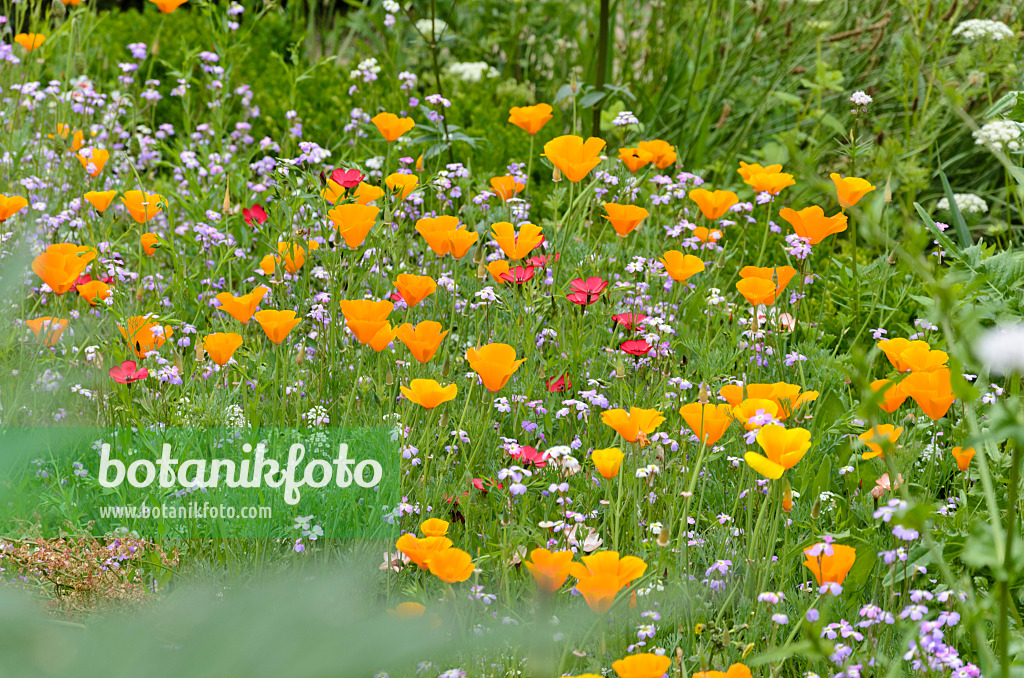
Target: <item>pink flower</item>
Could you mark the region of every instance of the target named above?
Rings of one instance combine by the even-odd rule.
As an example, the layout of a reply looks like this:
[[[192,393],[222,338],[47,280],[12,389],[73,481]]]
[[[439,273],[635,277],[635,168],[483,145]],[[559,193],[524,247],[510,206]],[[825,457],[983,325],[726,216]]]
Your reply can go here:
[[[613,321],[627,330],[638,331],[642,329],[642,323],[647,317],[645,314],[628,312],[616,314],[612,316]]]
[[[144,368],[138,369],[136,362],[128,360],[115,367],[110,368],[109,375],[115,382],[129,385],[144,378],[148,377],[148,369]]]
[[[517,266],[509,272],[500,274],[500,277],[507,282],[518,284],[523,284],[534,277],[534,266],[529,266],[525,267]]]
[[[601,293],[605,290],[609,283],[599,277],[592,277],[585,279],[577,279],[570,282],[570,287],[572,291],[567,296],[570,302],[583,306],[593,304],[599,300]]]
[[[336,183],[347,189],[355,188],[363,181],[365,177],[362,173],[355,169],[345,170],[340,168],[336,168],[331,172],[330,179]]]

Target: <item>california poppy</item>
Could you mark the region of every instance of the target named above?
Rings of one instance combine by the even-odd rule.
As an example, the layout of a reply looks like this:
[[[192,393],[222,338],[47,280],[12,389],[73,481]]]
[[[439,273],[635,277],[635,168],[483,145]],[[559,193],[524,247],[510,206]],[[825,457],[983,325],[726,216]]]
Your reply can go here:
[[[761,427],[758,423],[750,421],[759,415],[767,415],[773,419],[778,419],[779,407],[777,403],[769,399],[757,398],[747,398],[737,405],[732,407],[732,417],[742,424],[746,430],[751,431]]]
[[[638,148],[620,148],[618,156],[630,172],[635,172],[642,168],[653,161],[654,157],[652,153],[646,150]]]
[[[612,667],[619,678],[661,678],[668,672],[672,662],[670,656],[651,653],[635,653],[612,663]]]
[[[745,399],[765,399],[773,401],[778,406],[777,419],[784,420],[803,404],[817,399],[820,394],[816,391],[801,392],[801,386],[784,382],[776,382],[771,384],[753,383],[744,385],[734,384],[729,384],[722,387],[719,392],[731,406],[737,406]]]
[[[528,222],[521,224],[518,233],[510,222],[498,222],[492,225],[492,236],[507,257],[513,260],[521,260],[544,241],[541,227]]]
[[[665,252],[659,260],[672,279],[678,282],[684,282],[694,275],[705,270],[705,263],[699,258],[693,255],[685,254],[678,250],[670,250]]]
[[[399,327],[392,327],[390,322],[386,322],[384,326],[379,330],[376,333],[367,345],[378,353],[386,349],[396,339]]]
[[[434,293],[437,288],[436,282],[429,276],[421,276],[410,274],[400,274],[393,283],[405,302],[410,308],[416,306],[427,297]]]
[[[348,247],[357,248],[362,245],[369,232],[374,225],[380,209],[374,206],[364,205],[357,203],[347,203],[336,206],[327,213],[328,218],[332,221]]]
[[[506,260],[497,260],[488,263],[485,268],[496,283],[500,285],[506,282],[505,276],[510,274],[510,263]]]
[[[479,240],[479,234],[475,231],[468,228],[459,228],[448,233],[448,237],[450,246],[450,252],[453,258],[458,260],[464,257],[472,246]]]
[[[491,177],[490,184],[495,193],[502,201],[506,202],[513,198],[525,188],[525,184],[518,182],[513,176]]]
[[[665,141],[656,139],[649,141],[640,141],[638,144],[638,150],[651,154],[652,160],[660,170],[666,169],[677,161],[677,155],[675,147]]]
[[[773,172],[765,171],[763,172],[754,172],[745,178],[745,182],[757,193],[767,193],[771,195],[776,195],[781,192],[784,188],[794,185],[796,183],[793,175],[781,172]]]
[[[434,356],[441,343],[450,330],[442,330],[441,324],[435,321],[422,321],[415,326],[407,323],[400,326],[397,331],[397,337],[410,351],[419,363],[428,363]]]
[[[569,301],[578,305],[583,306],[589,305],[595,303],[599,300],[600,296],[607,287],[609,282],[599,277],[590,277],[586,279],[576,279],[570,282],[570,288],[571,292],[566,295]]]
[[[283,262],[287,272],[293,275],[297,273],[302,267],[306,260],[306,249],[300,244],[289,241],[282,241],[277,244],[278,251],[278,255],[273,259],[277,262]],[[307,245],[310,245],[312,250],[319,245],[314,241],[307,241]],[[272,273],[273,269],[269,272]]]
[[[689,198],[695,202],[706,219],[713,221],[721,217],[740,201],[734,192],[721,190],[710,191],[702,188],[692,189],[688,194]]]
[[[355,195],[357,203],[364,204],[368,204],[380,198],[384,195],[384,190],[380,187],[362,182],[357,186]]]
[[[429,410],[454,399],[458,393],[457,385],[453,384],[442,387],[436,380],[422,379],[413,379],[408,387],[400,386],[401,392],[409,401]]]
[[[535,135],[543,128],[546,123],[552,119],[553,110],[551,105],[545,103],[541,103],[532,106],[518,107],[512,107],[509,112],[508,122],[513,124],[522,129],[530,135]]]
[[[124,193],[121,200],[135,222],[145,224],[162,211],[165,198],[160,194],[152,194],[139,190],[129,190]]]
[[[224,366],[231,359],[234,353],[243,343],[242,337],[236,333],[216,333],[208,335],[203,338],[203,346],[210,357],[217,365]]]
[[[33,51],[41,46],[46,41],[46,36],[41,34],[31,33],[18,33],[13,40],[27,51]]]
[[[626,236],[639,226],[641,222],[649,216],[648,210],[634,205],[622,205],[614,203],[605,203],[604,207],[607,213],[604,217],[612,224],[613,228],[618,235],[624,237]]]
[[[109,191],[91,191],[84,194],[85,200],[91,204],[98,212],[103,213],[107,209],[118,192],[114,190]]]
[[[473,574],[475,567],[469,554],[457,548],[451,547],[450,548],[435,552],[428,557],[426,562],[430,572],[443,581],[449,583],[457,583],[465,581]]]
[[[782,164],[775,164],[763,166],[758,163],[747,163],[740,160],[740,166],[737,171],[746,183],[752,177],[758,174],[769,173],[780,173],[782,170]]]
[[[895,338],[890,340],[881,340],[877,345],[887,357],[892,365],[900,372],[920,372],[940,370],[945,368],[948,361],[948,354],[940,350],[932,350],[927,342],[920,340],[911,341],[904,338]]]
[[[830,217],[825,217],[823,209],[815,205],[798,211],[787,207],[781,209],[779,215],[793,227],[794,231],[798,236],[808,239],[811,245],[817,244],[830,235],[845,231],[847,227],[847,217],[843,212]]]
[[[703,243],[717,243],[723,236],[721,229],[710,229],[703,226],[699,226],[693,229],[693,236]]]
[[[648,435],[654,432],[665,419],[661,411],[653,409],[646,409],[631,407],[628,413],[622,409],[613,409],[602,412],[602,422],[611,427],[623,438],[629,442],[637,442],[641,435]]]
[[[458,228],[459,222],[458,218],[454,216],[443,215],[435,217],[419,219],[415,225],[415,229],[424,239],[430,248],[437,256],[442,257],[451,252],[451,240],[450,235]]]
[[[422,569],[426,569],[429,558],[439,552],[452,547],[453,543],[449,538],[441,536],[430,536],[419,538],[412,534],[407,533],[400,536],[396,542],[396,548],[410,559],[415,565]]]
[[[853,547],[836,544],[817,544],[803,551],[806,557],[804,565],[811,571],[819,586],[825,587],[830,584],[841,585],[855,562],[856,552]]]
[[[836,173],[832,173],[829,178],[834,182],[837,193],[838,201],[843,209],[851,207],[857,204],[862,197],[876,188],[867,181],[861,178],[853,177],[842,177]]]
[[[912,372],[900,383],[901,389],[913,399],[927,416],[935,422],[945,416],[956,398],[952,391],[950,370],[945,368],[925,372]]]
[[[604,141],[598,138],[592,137],[584,141],[581,137],[573,135],[564,135],[551,140],[544,147],[544,154],[552,163],[571,182],[576,183],[582,181],[592,169],[601,162],[599,155],[605,145]]]
[[[574,553],[568,550],[555,552],[542,548],[538,548],[530,551],[530,559],[524,562],[524,564],[533,577],[539,589],[550,594],[555,592],[563,585],[569,574],[570,565],[574,557]]]
[[[874,380],[870,385],[871,389],[875,392],[883,391],[883,399],[879,406],[884,411],[891,413],[898,409],[905,401],[908,396],[899,383],[894,383],[887,379]]]
[[[492,392],[498,392],[505,386],[511,376],[526,359],[516,360],[516,350],[507,344],[497,343],[492,343],[483,346],[478,349],[474,348],[467,349],[466,358],[472,368],[480,377],[485,387]]]
[[[718,671],[714,670],[697,672],[692,675],[692,678],[752,678],[751,670],[745,665],[741,663],[733,663],[726,672]]]
[[[783,291],[791,280],[798,273],[792,266],[765,267],[745,266],[739,272],[740,278],[759,278],[776,281],[777,287],[777,292]]]
[[[643,575],[648,565],[641,559],[634,556],[620,557],[616,551],[600,551],[591,555],[582,557],[582,563],[570,563],[569,572],[578,580],[576,588],[584,597],[589,607],[600,615],[608,611],[618,591]]]
[[[75,288],[80,297],[88,301],[90,305],[94,305],[99,301],[103,301],[111,296],[110,287],[108,284],[98,280],[91,280],[84,283],[76,284]]]
[[[164,14],[169,14],[188,1],[189,0],[147,0],[156,4],[160,12]]]
[[[761,427],[755,440],[766,454],[762,455],[752,452],[747,452],[744,457],[749,466],[761,475],[772,480],[781,478],[785,470],[794,467],[810,448],[810,431],[802,428],[787,429],[781,426],[772,424]]]
[[[104,149],[92,149],[88,157],[80,152],[76,156],[90,176],[95,177],[101,173],[109,157],[109,152]]]
[[[326,179],[325,186],[320,192],[320,196],[327,202],[332,205],[336,204],[347,192],[346,188],[332,179]]]
[[[27,206],[28,202],[26,198],[17,196],[8,197],[4,195],[0,195],[0,223],[4,222],[12,216]]]
[[[871,459],[880,456],[884,458],[885,452],[883,445],[890,446],[894,446],[903,431],[903,427],[895,427],[889,423],[875,426],[871,429],[859,435],[858,440],[866,445],[870,450],[862,454],[863,459]]]
[[[141,245],[145,254],[151,256],[155,255],[156,250],[155,246],[159,242],[160,238],[154,233],[149,232],[143,234],[140,238]]]
[[[272,310],[266,309],[255,313],[253,317],[258,322],[270,341],[276,344],[282,343],[294,327],[301,323],[302,319],[296,316],[296,312],[291,310]]]
[[[143,358],[150,352],[159,349],[173,334],[173,330],[168,326],[161,326],[146,316],[134,316],[126,319],[123,324],[118,326],[120,333],[138,357]]]
[[[591,459],[600,475],[606,479],[614,478],[619,472],[624,455],[619,448],[595,449],[591,455]]]
[[[768,306],[773,305],[777,297],[777,290],[776,285],[772,281],[760,278],[747,278],[737,281],[736,288],[746,300],[750,304],[755,307],[762,305]]]
[[[36,257],[32,263],[32,269],[56,295],[61,295],[69,291],[83,271],[96,256],[95,250],[68,243],[49,245],[44,252]]]
[[[973,458],[977,451],[971,447],[961,448],[963,447],[952,447],[951,452],[955,459],[959,470],[962,471],[967,471]]]
[[[392,113],[384,112],[373,117],[371,121],[377,128],[380,133],[388,143],[393,142],[414,128],[415,124],[412,118],[406,117],[400,117]]]
[[[237,297],[225,292],[219,293],[215,298],[220,304],[219,309],[228,314],[243,324],[247,324],[250,320],[264,297],[271,290],[264,286],[258,286],[250,293]]]
[[[352,331],[358,341],[363,344],[369,343],[374,337],[387,323],[388,317],[394,307],[393,303],[386,301],[362,300],[340,300],[340,307],[345,318],[347,327]]]
[[[430,518],[420,523],[420,531],[427,537],[446,536],[450,523],[444,520],[436,518]]]
[[[680,408],[679,412],[687,425],[698,437],[702,443],[710,447],[716,444],[725,433],[732,421],[731,406],[724,404],[701,403],[697,402],[684,405]]]
[[[398,200],[404,200],[411,194],[418,184],[419,180],[415,175],[398,173],[393,173],[388,176],[385,181],[386,186],[390,189]]]
[[[31,320],[26,321],[26,324],[33,333],[36,338],[40,339],[42,344],[47,347],[53,347],[68,326],[69,319],[59,319],[48,316],[44,316]]]

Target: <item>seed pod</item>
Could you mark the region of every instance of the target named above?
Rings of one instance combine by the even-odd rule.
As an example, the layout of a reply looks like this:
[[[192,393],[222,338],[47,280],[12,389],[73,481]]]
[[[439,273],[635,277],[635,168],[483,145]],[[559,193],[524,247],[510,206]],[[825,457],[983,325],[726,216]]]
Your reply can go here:
[[[52,0],[51,5],[51,14],[53,18],[59,21],[65,18],[67,11],[65,6],[62,0]]]
[[[76,52],[73,58],[73,67],[77,75],[84,75],[87,69],[85,55],[81,52]]]
[[[658,535],[657,544],[658,546],[663,548],[668,546],[670,541],[670,537],[668,528],[663,526],[661,530]]]
[[[385,385],[392,386],[394,383],[394,376],[391,370],[389,369],[386,374],[385,381]]]
[[[129,151],[131,155],[136,156],[141,155],[141,143],[138,135],[133,135],[129,144]]]

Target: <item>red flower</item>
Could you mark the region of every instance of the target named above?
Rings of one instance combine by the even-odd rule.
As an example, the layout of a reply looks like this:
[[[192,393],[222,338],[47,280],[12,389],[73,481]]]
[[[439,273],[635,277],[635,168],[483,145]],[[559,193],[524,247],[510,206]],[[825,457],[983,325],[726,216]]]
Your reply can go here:
[[[547,392],[563,392],[571,390],[572,384],[569,374],[567,373],[559,377],[549,377],[546,381]]]
[[[472,481],[473,486],[485,494],[489,492],[492,489],[503,489],[503,485],[491,479],[474,478]]]
[[[83,285],[94,280],[90,274],[81,274],[75,281],[69,290],[76,293],[78,285]],[[111,284],[113,281],[113,277],[107,275],[106,277],[96,278],[97,280],[106,284]]]
[[[648,354],[653,347],[645,340],[637,340],[627,340],[620,345],[620,350],[628,354],[635,356],[644,356]]]
[[[541,452],[530,446],[520,446],[517,451],[510,451],[510,456],[514,459],[526,466],[532,465],[538,468],[544,468],[547,464],[547,454]]]
[[[601,293],[605,290],[609,283],[599,277],[592,277],[585,279],[578,279],[571,281],[570,287],[573,291],[566,296],[573,303],[583,306],[595,303],[599,300]]]
[[[261,225],[267,221],[268,216],[265,210],[258,203],[249,208],[243,208],[242,212],[245,222],[250,226]]]
[[[336,168],[331,172],[330,179],[336,183],[347,189],[356,188],[363,181],[365,177],[362,173],[355,169],[345,170],[341,168]]]
[[[134,382],[148,377],[148,369],[144,368],[138,369],[136,362],[128,360],[115,367],[110,368],[109,375],[115,382],[129,385]]]
[[[548,265],[548,263],[554,263],[558,261],[560,256],[558,253],[551,255],[539,255],[531,257],[526,260],[527,265],[538,267],[544,267]]]
[[[628,312],[616,314],[612,316],[613,321],[617,324],[628,330],[634,331],[638,331],[642,329],[641,323],[648,317],[645,314],[639,313]]]
[[[517,266],[506,273],[500,274],[500,277],[507,282],[518,284],[522,284],[530,280],[534,277],[534,266],[529,266],[525,267]]]

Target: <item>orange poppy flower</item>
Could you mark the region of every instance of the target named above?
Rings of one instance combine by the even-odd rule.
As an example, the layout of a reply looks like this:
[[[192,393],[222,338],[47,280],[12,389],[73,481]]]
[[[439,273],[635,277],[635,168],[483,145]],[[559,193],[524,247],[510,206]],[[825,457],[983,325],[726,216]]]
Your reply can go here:
[[[763,166],[758,163],[753,163],[749,164],[740,160],[740,166],[737,171],[746,183],[752,177],[758,174],[769,173],[781,173],[782,169],[782,164],[774,164],[767,166]]]
[[[69,243],[49,245],[46,250],[32,261],[32,270],[44,281],[54,294],[61,295],[69,291],[72,286],[88,265],[96,256],[96,252],[92,249]]]
[[[687,425],[702,442],[709,447],[715,445],[725,433],[732,421],[732,409],[729,405],[723,404],[701,403],[697,402],[684,405],[680,408],[679,412]]]
[[[973,458],[976,453],[975,449],[971,447],[964,448],[960,447],[952,447],[951,452],[955,459],[959,470],[962,471],[967,471]]]
[[[258,286],[250,293],[237,297],[227,292],[219,293],[215,298],[220,304],[219,308],[243,324],[248,324],[265,295],[271,290],[264,286]]]
[[[415,124],[412,118],[406,117],[400,117],[392,113],[384,112],[372,117],[371,121],[377,128],[380,133],[388,143],[393,142],[414,128]]]
[[[705,270],[705,263],[699,258],[693,255],[688,254],[684,255],[681,251],[675,250],[666,251],[659,260],[672,279],[678,282],[684,282],[694,275]]]
[[[529,560],[525,561],[524,564],[533,577],[539,589],[549,594],[556,592],[564,583],[568,577],[571,564],[575,554],[568,550],[553,552],[543,548],[538,548],[531,551]]]
[[[739,202],[739,198],[734,192],[721,190],[710,191],[701,187],[690,191],[688,195],[698,206],[705,218],[711,221],[717,220],[730,210],[733,206]]]
[[[386,349],[397,337],[398,327],[392,327],[388,321],[383,328],[378,331],[367,345],[378,353]]]
[[[368,204],[375,201],[383,196],[384,192],[383,188],[362,182],[356,187],[355,199],[360,204]]]
[[[755,439],[766,455],[762,455],[752,452],[747,452],[744,457],[749,466],[755,471],[766,478],[776,480],[782,477],[784,471],[796,465],[810,448],[810,431],[802,428],[787,429],[778,425],[771,424],[761,427]]]
[[[770,172],[769,171],[752,173],[745,179],[745,183],[751,187],[756,193],[768,193],[775,196],[785,188],[796,184],[793,175],[780,172]]]
[[[147,0],[156,4],[160,12],[164,14],[169,14],[189,0]]]
[[[411,402],[429,410],[454,399],[458,393],[457,385],[453,384],[443,387],[436,380],[424,379],[413,379],[408,387],[400,386],[401,393]]]
[[[750,304],[755,307],[762,305],[769,306],[775,303],[777,296],[777,290],[776,285],[772,281],[760,278],[747,278],[737,281],[736,288],[747,301]]]
[[[511,376],[526,359],[516,360],[516,350],[507,344],[497,343],[492,343],[483,346],[478,349],[474,348],[467,349],[466,358],[472,368],[480,377],[486,389],[492,392],[498,392],[506,385]]]
[[[389,609],[388,613],[400,618],[417,618],[425,615],[426,607],[420,603],[414,602],[404,602],[397,605],[394,610]]]
[[[101,173],[109,157],[109,151],[102,149],[92,149],[91,157],[86,157],[80,152],[76,156],[82,165],[84,169],[88,172],[90,176],[95,177]]]
[[[287,310],[261,310],[253,315],[269,339],[276,344],[281,344],[286,338],[293,328],[302,322],[301,318],[296,317],[295,311]]]
[[[398,291],[409,308],[414,307],[437,290],[437,283],[429,276],[421,276],[409,274],[399,274],[393,284]]]
[[[649,151],[638,148],[620,148],[618,156],[630,172],[635,172],[652,162],[655,156]]]
[[[486,264],[486,269],[496,283],[500,285],[505,284],[506,280],[502,276],[510,273],[510,266],[508,260],[496,260]]]
[[[443,581],[449,583],[459,583],[468,580],[475,570],[471,555],[457,548],[452,547],[436,552],[429,556],[426,562],[430,572]]]
[[[160,194],[152,194],[139,190],[131,190],[124,193],[121,199],[122,202],[129,212],[134,221],[141,224],[145,224],[162,211],[164,202],[164,197]]]
[[[951,374],[948,368],[944,368],[927,372],[911,372],[900,384],[902,390],[910,396],[927,416],[935,422],[945,416],[956,398],[952,391],[951,380]]]
[[[543,156],[552,162],[570,182],[576,183],[583,180],[601,161],[599,154],[605,146],[605,142],[598,138],[592,137],[584,141],[581,137],[573,135],[563,135],[555,138],[545,144]]]
[[[823,544],[818,544],[804,550],[806,558],[804,565],[811,571],[820,587],[832,583],[841,585],[855,562],[856,554],[854,547],[836,544],[827,545]],[[832,554],[826,553],[830,547]]]
[[[703,243],[717,243],[723,236],[723,232],[719,229],[711,229],[702,226],[698,226],[693,231],[693,236]]]
[[[618,235],[624,237],[626,236],[639,226],[641,222],[649,216],[648,210],[635,205],[624,205],[613,203],[605,203],[604,207],[607,213],[604,217],[612,224],[613,228]]]
[[[306,249],[300,245],[289,241],[289,242],[278,242],[278,256],[274,259],[278,262],[283,262],[287,272],[293,275],[297,273],[302,267],[306,260]],[[311,250],[319,248],[319,244],[313,241],[306,241]]]
[[[587,575],[577,580],[575,588],[583,597],[589,608],[597,614],[604,614],[609,610],[619,592],[623,587],[616,576],[609,574],[600,574],[598,575]]]
[[[585,577],[605,574],[613,576],[620,587],[628,585],[643,575],[647,569],[647,564],[640,558],[633,556],[620,557],[619,553],[615,551],[599,551],[581,558],[582,563],[570,563],[568,572],[578,579]]]
[[[768,267],[745,266],[739,272],[740,278],[758,278],[775,281],[777,285],[777,292],[781,293],[792,279],[797,273],[796,269],[790,266]]]
[[[603,449],[597,449],[592,452],[591,459],[600,475],[606,479],[614,478],[619,472],[624,455],[619,448],[607,448]]]
[[[619,678],[661,678],[668,672],[672,662],[669,656],[650,653],[636,653],[614,662],[611,666]]]
[[[218,365],[223,367],[232,357],[234,353],[243,343],[242,337],[236,333],[216,333],[205,336],[203,340],[203,345],[212,360]]]
[[[718,671],[703,671],[692,674],[692,678],[752,678],[751,670],[745,665],[741,663],[734,663],[726,672]]]
[[[400,536],[396,542],[396,548],[410,559],[416,565],[421,569],[426,569],[429,558],[439,552],[452,547],[453,543],[450,539],[441,536],[418,538],[414,534],[407,533]]]
[[[76,285],[75,288],[80,297],[88,301],[90,305],[94,305],[99,301],[103,301],[111,296],[110,286],[108,284],[98,280],[92,280],[88,282]]]
[[[345,187],[331,179],[329,177],[326,182],[326,186],[321,190],[320,195],[325,201],[333,205],[339,201],[344,196],[346,191]]]
[[[443,215],[435,217],[418,219],[414,228],[424,239],[433,252],[439,257],[443,257],[451,252],[451,242],[450,235],[455,232],[459,224],[458,217]]]
[[[460,228],[454,231],[448,233],[451,255],[457,260],[462,258],[467,254],[469,250],[479,239],[479,234],[475,231],[465,228]]]
[[[46,316],[26,321],[26,324],[45,347],[52,347],[59,339],[68,325],[69,319],[59,319]]]
[[[174,334],[170,326],[161,326],[157,323],[152,321],[148,316],[134,316],[125,319],[124,324],[118,326],[120,333],[139,358],[144,358],[147,353],[157,350]]]
[[[649,435],[655,431],[659,425],[666,420],[661,411],[653,409],[646,409],[631,407],[628,413],[623,409],[613,409],[602,412],[602,422],[611,427],[623,438],[629,442],[637,442],[641,435]]]
[[[343,314],[346,319],[346,324],[360,343],[367,344],[374,338],[376,334],[388,324],[388,317],[394,307],[393,303],[389,301],[361,300],[343,300],[339,302]]]
[[[845,231],[847,227],[847,217],[843,212],[830,217],[825,217],[823,209],[815,205],[798,211],[787,207],[781,209],[779,215],[793,227],[794,231],[798,236],[808,239],[811,245],[819,244],[825,237]]]
[[[114,190],[109,191],[91,191],[84,194],[85,200],[91,204],[96,210],[102,214],[109,206],[118,192]]]
[[[380,209],[376,207],[357,203],[348,203],[336,206],[327,213],[328,218],[332,221],[348,247],[355,249],[362,245],[375,222]]]
[[[495,193],[502,201],[506,202],[513,198],[525,188],[525,184],[517,182],[515,178],[511,176],[503,176],[501,177],[495,177],[490,179],[490,184]]]
[[[447,534],[450,523],[444,520],[436,518],[430,518],[420,523],[420,531],[427,537],[445,536]]]
[[[4,222],[12,216],[27,206],[28,202],[26,198],[17,196],[10,197],[0,194],[0,223]]]
[[[783,420],[789,417],[791,413],[805,403],[816,400],[820,394],[816,391],[801,392],[800,386],[783,382],[777,382],[770,384],[752,383],[747,385],[729,384],[721,388],[719,392],[731,406],[737,406],[746,398],[772,400],[778,407],[777,419]]]
[[[422,321],[414,327],[412,324],[406,323],[399,327],[397,331],[397,337],[410,351],[419,363],[428,363],[434,356],[441,343],[450,330],[441,331],[442,325],[435,321]]]
[[[259,267],[265,275],[272,275],[275,273],[277,262],[278,264],[280,258],[277,256],[268,254],[261,259]]]
[[[760,412],[769,415],[774,419],[778,419],[779,407],[777,403],[772,400],[761,398],[747,398],[731,409],[732,417],[742,424],[746,430],[751,431],[759,428],[759,424],[749,421]]]
[[[507,257],[512,260],[521,260],[542,243],[544,239],[541,227],[528,222],[521,224],[518,233],[510,222],[498,222],[492,225],[492,236]]]
[[[398,200],[404,200],[411,194],[418,184],[418,178],[411,174],[393,173],[386,178],[385,183],[394,194]]]
[[[160,241],[159,237],[154,233],[149,232],[141,235],[140,240],[144,253],[148,256],[154,256],[156,251],[155,245]]]
[[[650,141],[641,141],[638,145],[638,150],[651,154],[652,160],[659,169],[665,169],[677,161],[677,155],[675,147],[663,140],[652,140]]]
[[[542,103],[533,106],[517,107],[510,108],[508,122],[513,124],[522,129],[530,135],[535,135],[543,128],[546,123],[552,119],[553,110],[550,104]]]
[[[927,342],[920,340],[911,341],[904,338],[895,338],[890,340],[881,340],[877,345],[883,352],[898,372],[924,372],[945,369],[948,361],[948,354],[940,350],[932,350]]]
[[[862,459],[871,459],[877,457],[885,457],[883,445],[894,447],[898,439],[903,431],[903,427],[895,427],[890,424],[876,425],[871,429],[859,435],[858,440],[866,445],[870,449],[862,454]]]
[[[901,387],[900,383],[894,383],[887,379],[874,380],[870,385],[871,389],[876,393],[884,389],[883,400],[878,406],[887,413],[892,413],[900,407],[905,401],[908,395]]]
[[[877,188],[864,179],[855,177],[842,177],[836,173],[831,173],[830,178],[836,186],[838,201],[843,209],[851,207],[858,203],[862,197]]]
[[[40,47],[46,41],[46,36],[41,34],[31,33],[18,33],[13,40],[27,51],[31,52]]]

